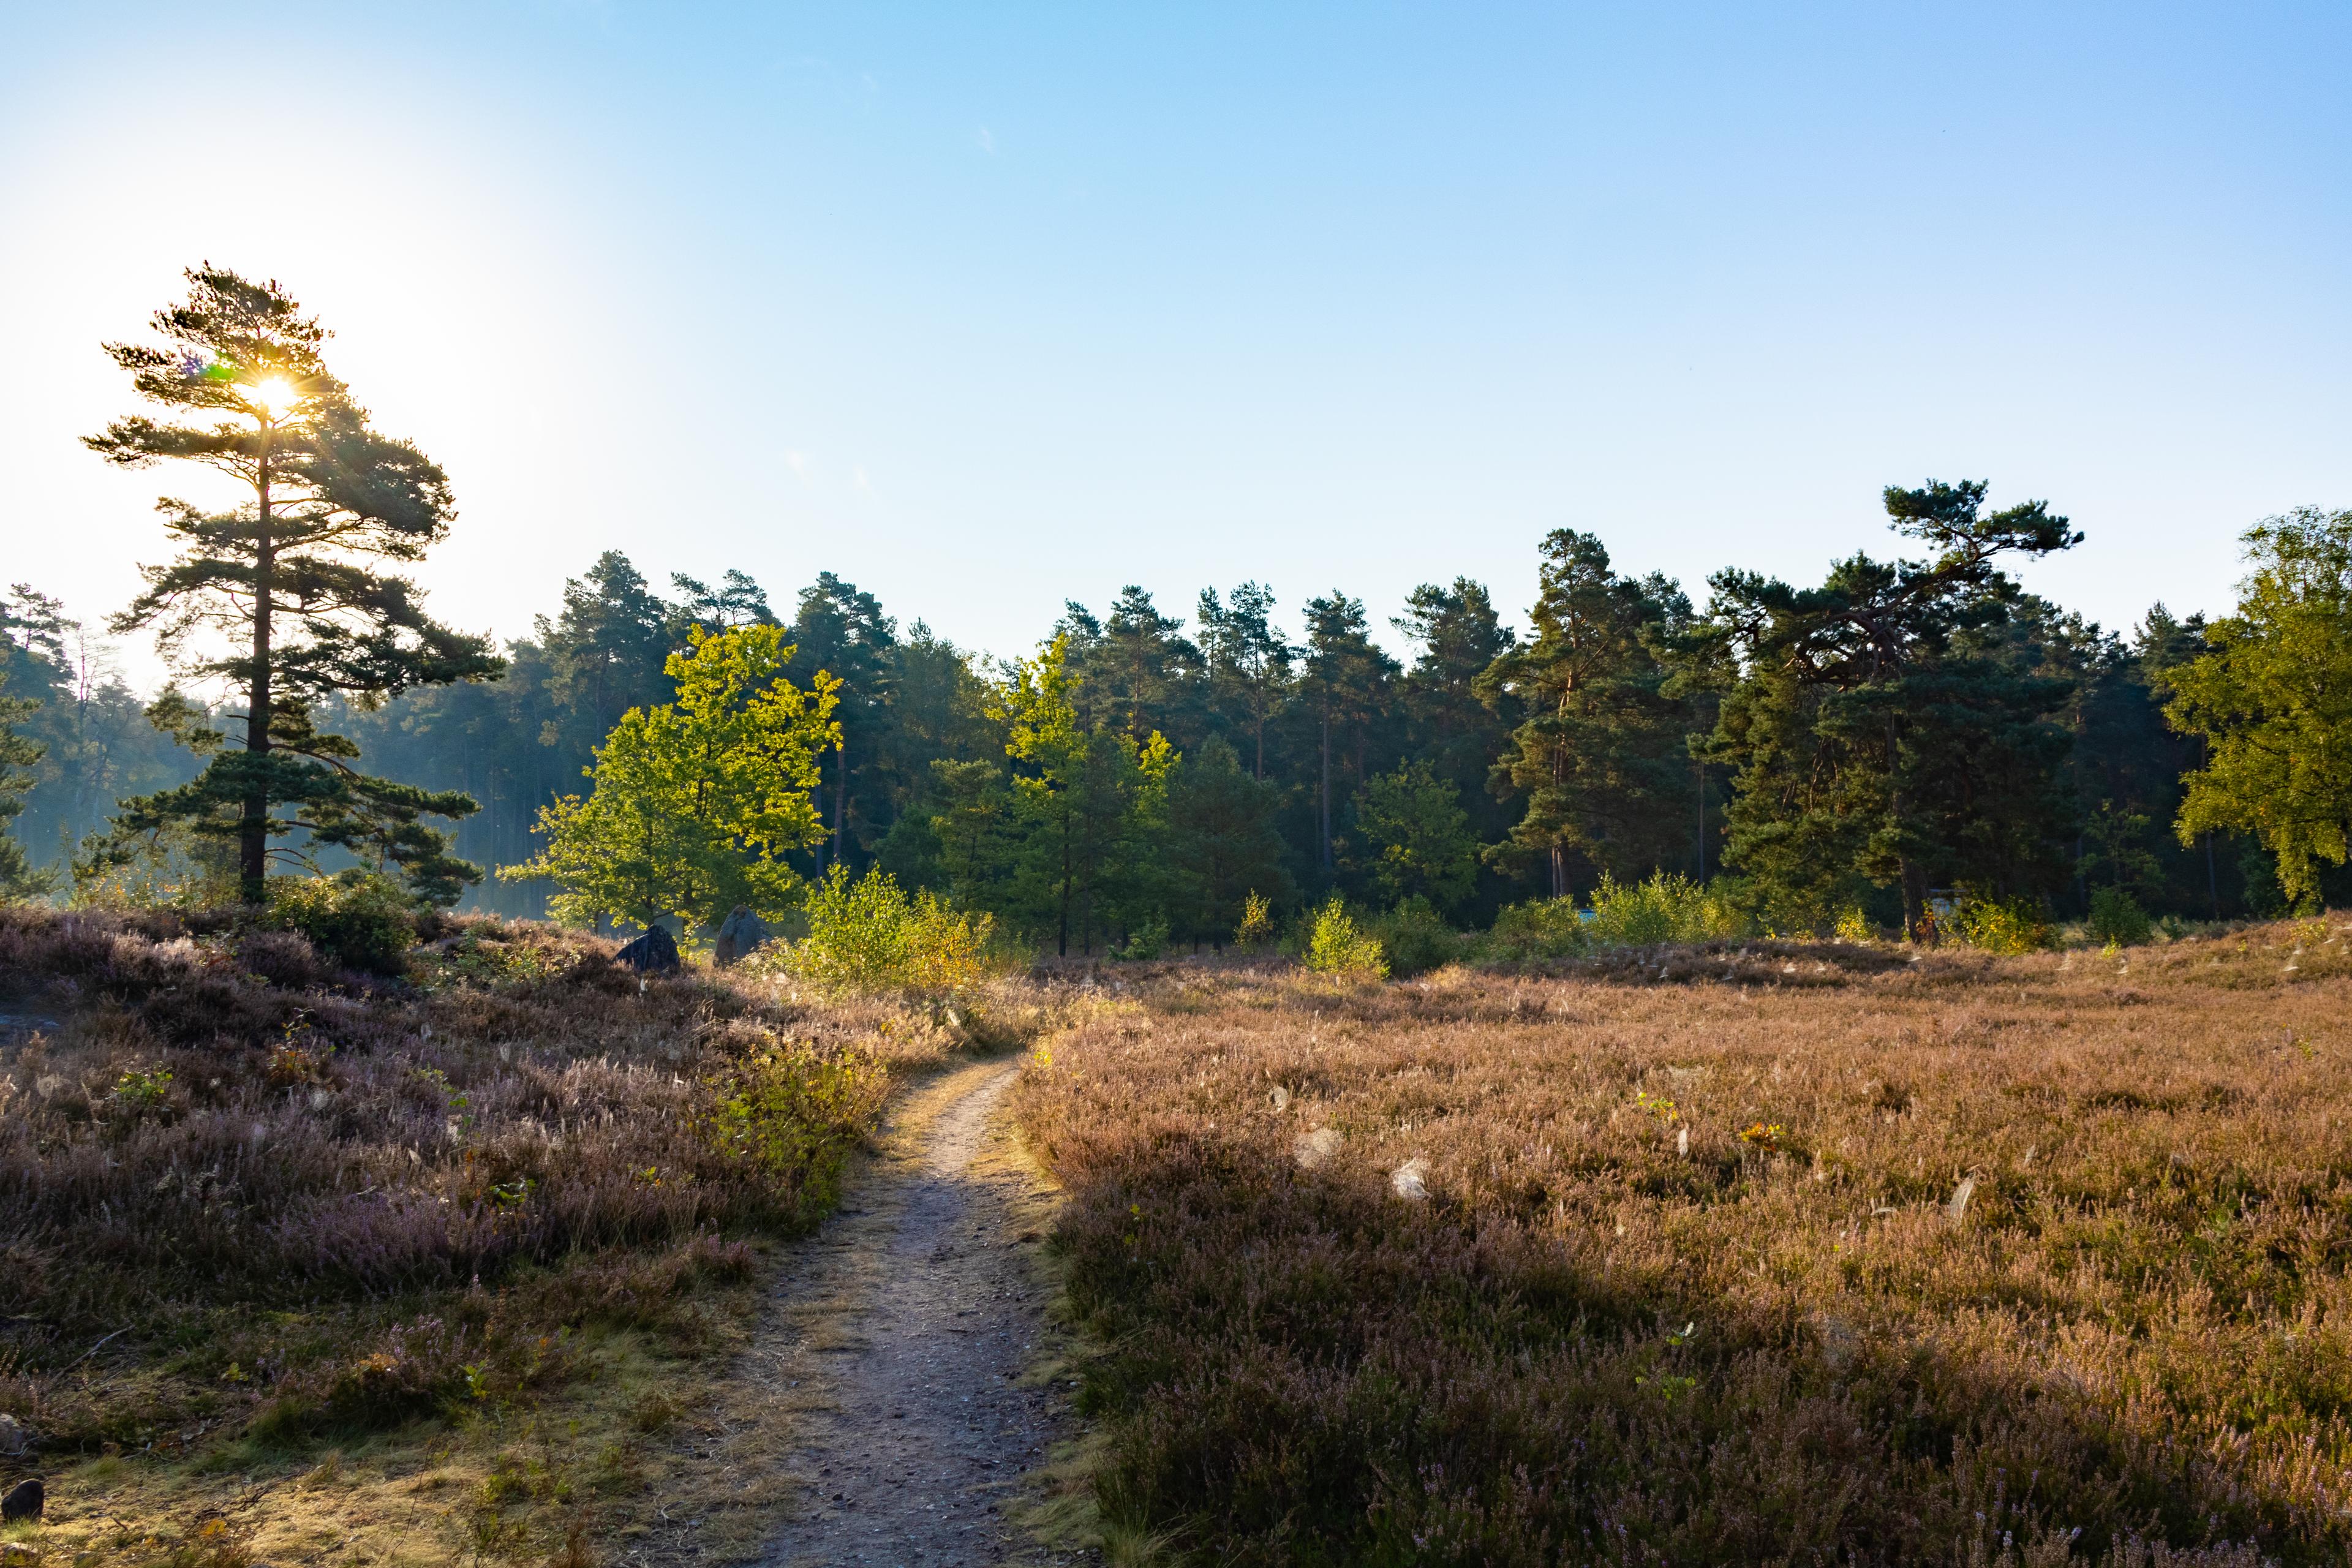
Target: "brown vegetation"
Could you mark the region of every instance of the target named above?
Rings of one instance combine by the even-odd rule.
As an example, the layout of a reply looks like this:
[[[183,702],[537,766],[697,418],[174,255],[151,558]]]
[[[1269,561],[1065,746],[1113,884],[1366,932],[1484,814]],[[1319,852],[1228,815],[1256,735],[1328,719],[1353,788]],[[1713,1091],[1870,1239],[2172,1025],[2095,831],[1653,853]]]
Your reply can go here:
[[[1907,956],[1878,946],[1731,944],[1618,956],[1604,968],[1539,979],[1443,971],[1423,984],[1343,989],[1287,974],[1171,971],[1034,1054],[1018,1094],[1027,1134],[1071,1194],[1057,1237],[1075,1307],[1097,1342],[1084,1395],[1108,1430],[1097,1485],[1108,1517],[1202,1563],[2341,1562],[2352,1548],[2352,1085],[2346,929],[2308,922],[2108,953]]]

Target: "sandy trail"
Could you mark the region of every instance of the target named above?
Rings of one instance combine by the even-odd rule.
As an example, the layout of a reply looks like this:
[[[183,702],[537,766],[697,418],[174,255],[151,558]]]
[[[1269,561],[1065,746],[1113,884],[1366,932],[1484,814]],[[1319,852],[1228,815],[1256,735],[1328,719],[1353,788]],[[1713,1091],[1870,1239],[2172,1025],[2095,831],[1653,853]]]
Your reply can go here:
[[[885,1137],[888,1152],[818,1239],[809,1269],[793,1288],[828,1304],[810,1319],[792,1358],[803,1384],[795,1445],[786,1468],[802,1488],[801,1500],[766,1557],[772,1568],[843,1564],[1076,1563],[1082,1554],[1035,1548],[1009,1521],[1024,1476],[1066,1430],[1066,1404],[1054,1389],[1023,1385],[1021,1375],[1037,1352],[1045,1290],[1025,1253],[1035,1244],[1038,1196],[1034,1178],[1006,1155],[1009,1134],[991,1119],[1018,1065],[985,1063],[952,1072],[911,1098]]]

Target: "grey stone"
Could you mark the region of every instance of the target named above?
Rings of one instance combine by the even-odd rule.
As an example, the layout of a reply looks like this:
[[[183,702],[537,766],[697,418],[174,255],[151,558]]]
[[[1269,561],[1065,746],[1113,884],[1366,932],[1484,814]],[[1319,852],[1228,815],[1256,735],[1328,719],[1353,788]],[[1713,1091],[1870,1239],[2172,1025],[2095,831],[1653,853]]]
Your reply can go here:
[[[34,1444],[32,1433],[19,1423],[13,1415],[0,1413],[0,1458],[21,1458],[31,1452]]]
[[[614,956],[615,963],[643,972],[663,973],[676,971],[681,964],[676,942],[665,929],[656,926],[624,946]]]
[[[722,923],[716,936],[713,952],[714,961],[719,967],[728,967],[742,960],[772,939],[772,932],[766,921],[741,905],[737,905]]]
[[[38,1478],[26,1480],[0,1498],[0,1521],[9,1522],[41,1519],[45,1504],[45,1487]]]

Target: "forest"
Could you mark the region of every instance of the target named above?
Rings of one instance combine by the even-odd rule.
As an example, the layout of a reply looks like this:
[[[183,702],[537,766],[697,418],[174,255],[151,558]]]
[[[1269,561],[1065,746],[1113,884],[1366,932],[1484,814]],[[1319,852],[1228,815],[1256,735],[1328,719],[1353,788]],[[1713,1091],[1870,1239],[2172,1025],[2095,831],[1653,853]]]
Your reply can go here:
[[[2203,626],[2158,606],[2121,635],[2023,592],[1996,569],[1932,587],[1892,678],[1841,668],[1779,680],[1742,671],[1737,655],[1789,589],[1727,570],[1706,613],[1675,582],[1618,574],[1600,538],[1561,531],[1540,542],[1541,591],[1522,637],[1477,582],[1421,586],[1391,620],[1411,662],[1384,651],[1362,602],[1338,589],[1307,599],[1288,626],[1273,588],[1202,589],[1188,621],[1129,585],[1100,615],[1073,601],[1032,657],[1000,666],[888,614],[874,595],[824,572],[780,612],[746,574],[656,589],[621,551],[606,552],[563,585],[561,611],[506,646],[503,677],[411,690],[373,710],[335,703],[329,717],[380,773],[479,803],[453,830],[456,855],[490,869],[529,862],[540,810],[585,787],[598,751],[626,713],[672,698],[665,664],[696,632],[782,624],[791,675],[836,678],[839,739],[812,785],[821,834],[786,857],[800,875],[878,867],[1083,953],[1160,923],[1174,942],[1227,938],[1251,889],[1288,907],[1335,890],[1376,908],[1420,898],[1455,924],[1484,925],[1506,904],[1668,871],[1726,884],[1793,930],[1857,904],[1885,927],[1903,925],[1901,876],[1862,819],[1797,781],[1826,763],[1833,795],[1877,792],[1897,769],[1919,779],[1917,884],[2037,899],[2059,917],[2082,915],[2099,887],[2122,887],[2152,914],[2200,919],[2276,913],[2286,908],[2271,854],[2249,833],[2205,833],[2185,846],[2174,827],[2201,742],[2168,725],[2168,673],[2203,648]],[[14,830],[32,863],[66,876],[79,841],[104,827],[119,798],[184,783],[199,765],[105,662],[101,637],[30,585],[16,584],[0,608],[17,734],[34,745]],[[1076,732],[1054,768],[1066,778],[1076,861],[1067,938],[1060,932],[1059,846],[1016,785],[1048,770],[1011,742],[1024,710],[1049,689]],[[1886,749],[1832,741],[1853,711],[1897,704],[1932,680],[1938,700]],[[488,879],[466,889],[465,906],[520,916],[546,913],[550,882]],[[1817,596],[1888,570],[1860,556],[1838,565]],[[1982,486],[1947,489],[1967,506]]]

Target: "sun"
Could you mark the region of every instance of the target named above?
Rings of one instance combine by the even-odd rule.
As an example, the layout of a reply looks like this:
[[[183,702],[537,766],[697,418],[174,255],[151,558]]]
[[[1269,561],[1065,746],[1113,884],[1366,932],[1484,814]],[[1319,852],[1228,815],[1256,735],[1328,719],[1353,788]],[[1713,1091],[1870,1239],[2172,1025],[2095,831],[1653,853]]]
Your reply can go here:
[[[299,402],[300,395],[291,383],[282,377],[272,377],[245,388],[245,394],[247,401],[267,412],[272,419],[281,418]]]

